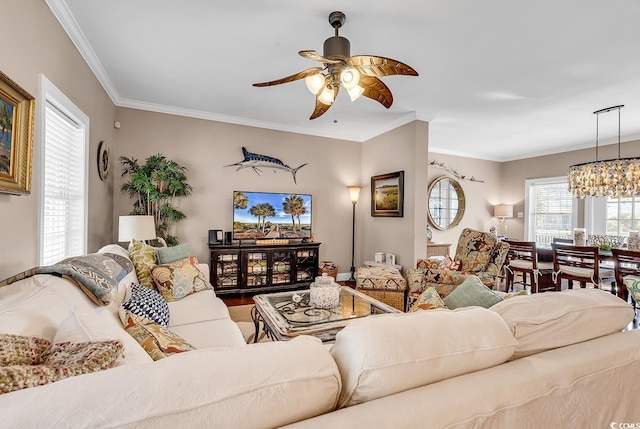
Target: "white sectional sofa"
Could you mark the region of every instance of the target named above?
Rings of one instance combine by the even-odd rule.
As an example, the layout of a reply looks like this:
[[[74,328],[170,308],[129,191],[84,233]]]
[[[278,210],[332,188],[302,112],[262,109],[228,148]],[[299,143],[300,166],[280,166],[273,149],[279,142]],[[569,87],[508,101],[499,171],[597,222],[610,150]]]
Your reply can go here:
[[[94,427],[171,428],[268,428],[272,427],[345,428],[361,427],[396,428],[610,427],[611,423],[640,422],[640,330],[620,332],[633,318],[633,309],[616,297],[596,289],[511,298],[489,309],[477,307],[374,316],[355,321],[340,333],[331,347],[312,337],[300,337],[290,341],[246,345],[237,324],[230,320],[226,305],[210,290],[198,292],[170,304],[169,328],[198,349],[154,361],[124,329],[117,312],[125,294],[121,288],[135,279],[135,272],[122,279],[110,305],[97,307],[80,289],[66,279],[41,273],[0,288],[0,333],[42,337],[54,342],[79,330],[91,340],[118,339],[124,344],[124,357],[109,369],[0,395],[0,428],[90,428]],[[109,245],[103,251],[126,254],[124,249]]]

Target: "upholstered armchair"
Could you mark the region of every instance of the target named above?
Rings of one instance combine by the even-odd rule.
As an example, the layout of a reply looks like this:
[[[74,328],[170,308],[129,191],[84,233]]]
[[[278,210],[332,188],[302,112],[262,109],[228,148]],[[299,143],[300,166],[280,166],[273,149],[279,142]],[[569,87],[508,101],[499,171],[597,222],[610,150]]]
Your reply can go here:
[[[476,275],[488,288],[493,288],[497,277],[501,273],[509,248],[508,243],[498,241],[494,234],[465,228],[459,238],[453,263],[446,266],[441,261],[433,260],[418,260],[416,269],[407,269],[408,295],[408,304],[409,308],[425,289],[430,286],[435,287],[440,296],[444,298],[450,293],[470,275]]]

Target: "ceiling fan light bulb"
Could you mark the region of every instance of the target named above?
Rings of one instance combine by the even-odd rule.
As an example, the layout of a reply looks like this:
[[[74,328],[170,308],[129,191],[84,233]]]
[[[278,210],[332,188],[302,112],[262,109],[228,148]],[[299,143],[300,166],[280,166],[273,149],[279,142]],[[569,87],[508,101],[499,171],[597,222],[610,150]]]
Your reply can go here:
[[[305,82],[310,92],[314,94],[318,94],[322,88],[325,83],[325,77],[322,73],[317,73],[312,75],[305,78]]]
[[[333,89],[329,88],[329,86],[325,86],[324,88],[318,97],[318,100],[322,103],[326,105],[330,105],[333,104],[334,100],[334,93]]]
[[[360,76],[359,72],[355,68],[351,67],[346,67],[341,73],[340,78],[342,85],[348,90],[352,89],[358,85]]]
[[[353,88],[349,89],[347,89],[347,91],[352,102],[359,98],[363,93],[365,89],[358,85]]]

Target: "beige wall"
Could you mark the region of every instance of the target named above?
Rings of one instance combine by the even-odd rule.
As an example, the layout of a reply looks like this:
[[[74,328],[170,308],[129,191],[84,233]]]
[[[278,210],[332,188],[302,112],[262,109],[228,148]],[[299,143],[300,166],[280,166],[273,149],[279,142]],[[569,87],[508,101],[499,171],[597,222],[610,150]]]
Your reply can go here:
[[[514,216],[519,212],[524,212],[525,187],[525,180],[529,179],[564,176],[571,165],[595,160],[595,148],[580,150],[502,163],[501,174],[504,179],[501,185],[501,192],[504,203],[514,204]],[[524,218],[507,219],[509,230],[509,236],[515,239],[524,239]],[[621,144],[620,153],[621,157],[640,157],[640,140]],[[618,158],[618,149],[617,145],[600,146],[598,159],[602,160]],[[578,210],[578,227],[584,226],[584,201],[579,201]]]
[[[417,221],[424,231],[426,210],[422,192],[416,197],[415,189],[424,189],[426,182],[426,160],[428,125],[418,120],[364,143],[337,140],[122,108],[117,109],[117,119],[121,124],[112,153],[115,161],[121,156],[132,157],[142,162],[151,154],[161,153],[188,168],[188,180],[193,188],[193,195],[179,200],[178,207],[189,217],[172,231],[181,241],[190,243],[198,259],[208,261],[207,233],[209,229],[232,230],[232,194],[234,190],[278,192],[293,192],[313,194],[312,224],[316,240],[322,243],[320,253],[321,259],[337,262],[341,273],[349,272],[351,261],[352,206],[346,186],[356,184],[364,185],[357,207],[356,267],[373,254],[385,242],[384,251],[398,254],[399,263],[408,263],[415,258],[412,242],[416,239],[424,247],[424,234],[414,237],[413,231]],[[405,218],[370,218],[370,176],[405,169]],[[225,166],[242,160],[242,146],[250,151],[276,157],[293,167],[306,163],[297,173],[297,186],[290,173],[282,171],[275,172],[265,169],[259,177],[253,170]],[[132,206],[132,200],[117,191],[114,197],[113,240],[117,239],[117,216],[128,214]],[[119,173],[121,166],[117,162],[114,189],[119,189],[123,181]]]
[[[113,124],[115,107],[50,11],[43,0],[21,0],[17,1],[3,1],[0,10],[3,34],[12,35],[3,42],[0,69],[38,100],[39,94],[38,85],[40,72],[44,75],[91,118],[90,127],[89,212],[89,251],[94,251],[111,238],[112,182],[103,182],[99,179],[95,162],[98,143],[101,139],[111,144],[113,140]],[[3,228],[0,238],[0,280],[37,265],[38,196],[40,191],[39,159],[42,145],[37,131],[34,140],[32,191],[29,196],[14,196],[0,193],[0,210]],[[36,118],[37,125],[40,118]]]
[[[363,144],[362,161],[362,192],[357,208],[358,212],[357,229],[357,246],[363,258],[356,261],[373,260],[375,251],[396,254],[396,263],[408,267],[413,267],[417,258],[425,256],[426,232],[426,201],[424,196],[427,174],[428,128],[425,122],[415,121],[372,139]],[[371,176],[390,173],[404,170],[404,217],[371,217]]]
[[[487,232],[491,227],[498,224],[497,219],[493,217],[493,206],[497,204],[508,203],[501,191],[503,184],[501,163],[435,153],[429,153],[428,187],[436,178],[443,175],[454,178],[452,174],[444,169],[431,165],[432,162],[443,163],[447,167],[456,171],[467,178],[475,177],[478,181],[473,181],[462,179],[456,179],[464,191],[466,208],[464,215],[459,225],[445,231],[439,230],[430,225],[434,242],[451,243],[450,254],[454,256],[457,242],[462,229],[467,227]],[[424,187],[424,194],[426,199],[427,188]]]
[[[357,143],[309,136],[123,108],[119,108],[117,115],[122,127],[118,130],[118,144],[112,152],[115,157],[133,157],[142,162],[150,155],[160,153],[188,168],[188,180],[193,188],[193,195],[179,200],[177,206],[189,217],[172,231],[181,241],[190,243],[200,261],[208,261],[207,233],[209,229],[232,230],[232,191],[296,192],[313,195],[312,224],[316,240],[322,243],[320,256],[324,260],[332,260],[340,265],[341,271],[347,271],[350,263],[351,205],[346,185],[359,182],[361,145]],[[224,167],[243,160],[242,149],[244,145],[249,151],[276,157],[293,167],[306,163],[297,173],[297,185],[293,181],[291,174],[280,170],[276,172],[266,169],[259,175],[249,168],[236,171],[236,167]],[[133,203],[128,197],[118,192],[114,199],[114,240],[117,232],[117,216],[129,213]],[[116,190],[122,185],[123,179],[117,173]]]

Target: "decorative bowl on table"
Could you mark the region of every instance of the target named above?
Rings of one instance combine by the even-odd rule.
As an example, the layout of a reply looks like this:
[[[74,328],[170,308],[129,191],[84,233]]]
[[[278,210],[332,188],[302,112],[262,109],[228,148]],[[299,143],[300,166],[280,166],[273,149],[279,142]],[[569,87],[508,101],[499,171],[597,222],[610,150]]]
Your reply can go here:
[[[590,235],[588,239],[588,245],[595,246],[603,250],[609,251],[613,248],[618,248],[623,246],[625,238],[624,236],[604,235]]]

